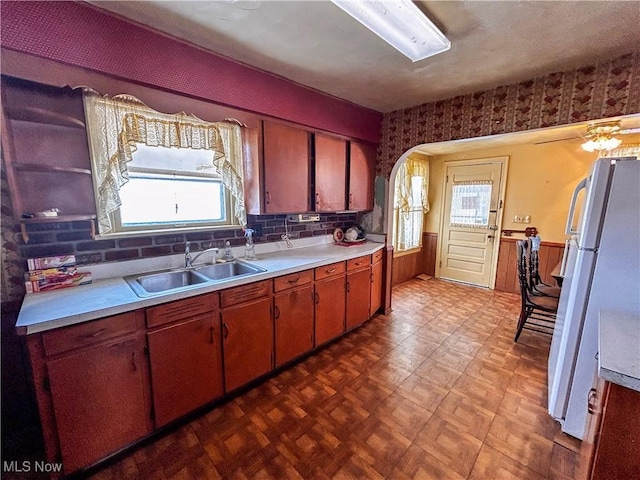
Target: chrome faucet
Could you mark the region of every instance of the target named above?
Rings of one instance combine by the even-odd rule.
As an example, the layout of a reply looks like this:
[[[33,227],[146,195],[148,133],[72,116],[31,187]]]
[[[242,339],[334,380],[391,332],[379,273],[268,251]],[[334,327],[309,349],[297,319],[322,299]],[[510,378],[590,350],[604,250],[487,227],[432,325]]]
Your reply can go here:
[[[186,242],[185,249],[185,268],[192,268],[195,261],[202,255],[209,252],[218,252],[218,248],[216,247],[209,248],[200,252],[193,257],[191,256],[190,247],[190,242]]]

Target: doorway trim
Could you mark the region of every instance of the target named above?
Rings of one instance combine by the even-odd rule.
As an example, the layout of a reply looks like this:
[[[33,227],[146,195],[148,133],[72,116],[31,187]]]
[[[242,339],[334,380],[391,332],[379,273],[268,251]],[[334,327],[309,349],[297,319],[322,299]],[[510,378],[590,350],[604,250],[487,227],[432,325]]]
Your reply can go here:
[[[440,279],[440,268],[442,256],[442,247],[443,243],[441,239],[444,230],[445,214],[444,210],[446,191],[446,174],[448,167],[452,166],[475,165],[493,163],[493,164],[500,163],[502,166],[502,171],[500,183],[500,190],[498,210],[496,218],[497,229],[495,235],[492,256],[492,260],[490,274],[489,289],[494,290],[495,287],[499,248],[502,228],[509,160],[509,156],[500,156],[496,157],[489,157],[465,160],[451,160],[443,162],[444,169],[441,181],[441,208],[438,234],[440,238],[438,247],[436,253],[436,277]]]

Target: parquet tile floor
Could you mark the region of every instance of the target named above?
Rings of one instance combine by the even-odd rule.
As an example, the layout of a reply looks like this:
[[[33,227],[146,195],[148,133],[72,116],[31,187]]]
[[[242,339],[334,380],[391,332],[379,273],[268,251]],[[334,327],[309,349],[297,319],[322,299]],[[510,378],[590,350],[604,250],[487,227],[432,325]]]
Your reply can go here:
[[[517,296],[431,279],[415,279],[396,286],[393,293],[393,313],[377,316],[341,340],[243,394],[93,474],[95,480],[131,478],[166,479],[460,479],[486,480],[501,479],[572,479],[577,476],[579,442],[559,432],[559,427],[546,413],[546,364],[550,337],[525,330],[518,343],[512,342],[520,304]]]

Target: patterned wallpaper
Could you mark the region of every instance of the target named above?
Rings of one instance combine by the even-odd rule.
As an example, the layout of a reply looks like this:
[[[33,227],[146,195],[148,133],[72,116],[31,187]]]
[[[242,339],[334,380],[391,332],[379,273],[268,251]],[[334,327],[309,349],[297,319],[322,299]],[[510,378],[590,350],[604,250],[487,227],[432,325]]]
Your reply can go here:
[[[438,142],[500,134],[568,124],[629,114],[640,113],[640,50],[611,60],[582,67],[575,70],[555,73],[514,84],[425,104],[384,114],[381,142],[378,153],[377,174],[387,178],[397,160],[405,151],[419,144]]]

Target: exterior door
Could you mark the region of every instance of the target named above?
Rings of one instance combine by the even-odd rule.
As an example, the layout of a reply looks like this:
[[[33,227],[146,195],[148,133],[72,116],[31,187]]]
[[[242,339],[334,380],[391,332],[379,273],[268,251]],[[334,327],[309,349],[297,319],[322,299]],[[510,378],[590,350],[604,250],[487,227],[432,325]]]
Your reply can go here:
[[[502,183],[504,172],[504,162],[500,160],[484,162],[480,159],[478,163],[455,165],[451,164],[446,167],[446,180],[443,216],[443,224],[440,257],[440,277],[490,288],[493,278],[493,261],[497,248],[498,224],[500,220],[500,209]]]

